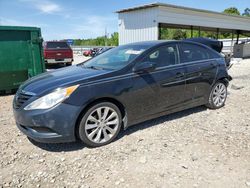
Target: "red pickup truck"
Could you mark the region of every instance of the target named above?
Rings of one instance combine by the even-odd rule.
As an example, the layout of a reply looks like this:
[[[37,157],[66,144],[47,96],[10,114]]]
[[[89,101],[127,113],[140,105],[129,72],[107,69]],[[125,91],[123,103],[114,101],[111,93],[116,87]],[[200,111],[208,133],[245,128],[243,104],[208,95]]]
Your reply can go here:
[[[62,64],[62,63],[68,66],[72,65],[73,59],[73,52],[71,48],[67,43],[68,42],[54,41],[49,41],[44,43],[44,54],[45,64]]]

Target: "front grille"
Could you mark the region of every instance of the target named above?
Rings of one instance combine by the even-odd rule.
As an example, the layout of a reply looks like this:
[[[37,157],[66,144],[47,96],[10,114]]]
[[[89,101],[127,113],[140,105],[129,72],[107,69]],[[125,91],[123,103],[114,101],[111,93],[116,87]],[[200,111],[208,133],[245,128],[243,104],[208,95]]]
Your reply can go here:
[[[22,92],[18,93],[17,93],[14,100],[14,106],[17,110],[18,109],[21,107],[23,107],[21,106],[33,96],[31,95],[22,93]]]

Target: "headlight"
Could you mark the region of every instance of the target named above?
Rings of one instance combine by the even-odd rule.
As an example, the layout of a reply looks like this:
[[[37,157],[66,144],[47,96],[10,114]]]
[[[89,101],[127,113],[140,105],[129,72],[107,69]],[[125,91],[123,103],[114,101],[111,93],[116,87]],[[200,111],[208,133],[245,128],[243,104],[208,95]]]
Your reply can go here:
[[[50,108],[58,104],[67,98],[77,89],[79,85],[75,85],[70,87],[59,89],[40,98],[27,105],[24,109],[25,110],[46,109]]]

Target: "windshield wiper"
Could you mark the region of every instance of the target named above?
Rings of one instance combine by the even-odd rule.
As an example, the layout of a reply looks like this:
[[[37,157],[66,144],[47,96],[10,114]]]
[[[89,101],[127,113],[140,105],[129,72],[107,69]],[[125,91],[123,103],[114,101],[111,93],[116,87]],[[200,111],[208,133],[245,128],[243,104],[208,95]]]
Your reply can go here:
[[[102,67],[92,66],[90,66],[85,68],[88,68],[98,70],[103,70],[103,68]]]
[[[83,67],[88,68],[96,70],[112,70],[114,69],[104,68],[105,67],[92,66],[86,67],[88,66],[85,66]]]
[[[94,66],[87,66],[84,64],[80,64],[82,65],[78,64],[84,68],[92,69],[99,70],[99,66],[98,68]]]

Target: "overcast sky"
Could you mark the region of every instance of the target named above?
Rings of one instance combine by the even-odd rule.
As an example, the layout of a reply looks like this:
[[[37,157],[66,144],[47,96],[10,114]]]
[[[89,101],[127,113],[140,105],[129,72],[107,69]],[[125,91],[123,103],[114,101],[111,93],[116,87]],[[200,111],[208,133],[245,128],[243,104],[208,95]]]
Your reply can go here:
[[[0,0],[0,25],[7,25],[32,26],[41,27],[43,36],[45,40],[75,38],[92,38],[104,35],[106,26],[108,34],[118,30],[118,17],[115,11],[125,8],[151,3],[156,1],[142,0]],[[174,0],[161,0],[160,2],[196,8],[211,10],[220,12],[229,7],[233,6],[238,8],[242,13],[246,7],[250,7],[250,0]]]

